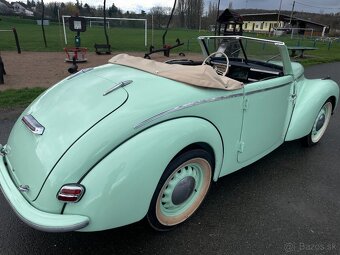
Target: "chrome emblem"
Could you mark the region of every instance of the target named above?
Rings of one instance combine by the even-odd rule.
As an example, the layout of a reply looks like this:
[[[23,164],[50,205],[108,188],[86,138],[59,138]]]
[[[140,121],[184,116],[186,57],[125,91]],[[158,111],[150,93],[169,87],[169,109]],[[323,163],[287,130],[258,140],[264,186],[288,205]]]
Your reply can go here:
[[[18,189],[19,189],[20,192],[28,192],[30,189],[31,188],[27,185],[19,185]]]
[[[122,81],[117,84],[116,84],[111,88],[104,93],[103,96],[105,96],[109,94],[115,90],[122,87],[126,86],[133,82],[132,80],[125,80],[127,81]]]

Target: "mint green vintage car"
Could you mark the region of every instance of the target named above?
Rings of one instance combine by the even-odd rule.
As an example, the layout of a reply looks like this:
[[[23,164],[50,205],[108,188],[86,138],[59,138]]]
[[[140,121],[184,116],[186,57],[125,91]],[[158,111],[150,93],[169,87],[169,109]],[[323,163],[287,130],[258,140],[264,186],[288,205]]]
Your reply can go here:
[[[326,129],[339,98],[339,86],[329,78],[309,80],[304,77],[304,69],[300,64],[291,62],[285,43],[238,36],[198,37],[205,61],[171,60],[165,63],[129,56],[125,54],[114,56],[107,65],[82,70],[53,86],[36,99],[22,114],[14,126],[6,145],[1,145],[0,170],[0,181],[2,192],[17,215],[26,223],[36,229],[53,232],[74,231],[96,231],[119,227],[146,218],[152,227],[158,230],[168,230],[185,221],[199,208],[213,182],[224,176],[248,165],[272,151],[286,141],[302,139],[305,144],[310,146],[319,142]]]

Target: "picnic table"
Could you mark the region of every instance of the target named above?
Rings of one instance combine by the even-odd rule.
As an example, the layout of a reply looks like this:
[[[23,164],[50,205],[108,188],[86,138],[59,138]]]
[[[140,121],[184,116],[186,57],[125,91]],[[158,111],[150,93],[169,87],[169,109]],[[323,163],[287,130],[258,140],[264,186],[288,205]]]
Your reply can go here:
[[[296,57],[303,58],[304,56],[304,51],[309,50],[316,50],[319,48],[314,47],[298,46],[288,46],[287,49],[291,51],[291,57]],[[299,52],[299,55],[297,55],[297,52]]]

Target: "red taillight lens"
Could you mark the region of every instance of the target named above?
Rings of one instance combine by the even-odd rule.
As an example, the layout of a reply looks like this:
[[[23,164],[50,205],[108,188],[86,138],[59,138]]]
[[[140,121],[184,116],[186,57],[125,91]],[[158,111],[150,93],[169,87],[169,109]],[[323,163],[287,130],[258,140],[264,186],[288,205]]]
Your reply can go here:
[[[79,201],[81,199],[85,192],[85,187],[79,184],[66,184],[68,185],[64,185],[59,191],[57,195],[58,200],[65,202],[71,202],[75,203]]]

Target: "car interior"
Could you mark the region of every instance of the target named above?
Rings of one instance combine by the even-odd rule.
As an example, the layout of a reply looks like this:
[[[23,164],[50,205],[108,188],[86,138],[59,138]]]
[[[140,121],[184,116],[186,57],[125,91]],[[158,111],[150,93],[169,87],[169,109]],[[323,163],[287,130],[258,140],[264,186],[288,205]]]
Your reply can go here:
[[[167,61],[166,63],[171,64],[189,65],[192,66],[206,64],[213,67],[219,75],[224,75],[241,82],[245,84],[279,77],[284,75],[283,69],[282,65],[277,64],[273,60],[281,54],[276,54],[264,60],[253,59],[247,56],[247,54],[242,43],[235,43],[235,41],[231,44],[227,44],[225,40],[221,42],[216,52],[211,54],[203,61],[196,61],[188,59],[176,59]]]

